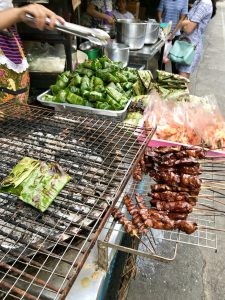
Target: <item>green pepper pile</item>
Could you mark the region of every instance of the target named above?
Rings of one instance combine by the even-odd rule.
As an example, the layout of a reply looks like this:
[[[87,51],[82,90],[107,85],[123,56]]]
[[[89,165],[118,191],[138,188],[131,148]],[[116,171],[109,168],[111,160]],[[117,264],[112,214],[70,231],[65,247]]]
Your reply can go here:
[[[70,181],[71,177],[67,174],[64,171],[57,163],[53,162],[47,164],[46,162],[40,161],[29,157],[25,157],[13,168],[8,177],[3,180],[0,186],[0,192],[12,194],[16,195],[24,202],[31,205],[36,208],[42,212],[48,209],[50,205],[66,184]]]
[[[70,72],[67,71],[58,76],[56,83],[50,87],[51,89],[52,95],[45,95],[45,101],[49,101],[61,103],[66,103],[91,107],[99,109],[110,110],[122,110],[126,105],[132,96],[144,94],[146,89],[141,79],[137,70],[129,68],[123,68],[121,63],[113,62],[105,56],[94,60],[88,60],[78,66],[75,72]]]

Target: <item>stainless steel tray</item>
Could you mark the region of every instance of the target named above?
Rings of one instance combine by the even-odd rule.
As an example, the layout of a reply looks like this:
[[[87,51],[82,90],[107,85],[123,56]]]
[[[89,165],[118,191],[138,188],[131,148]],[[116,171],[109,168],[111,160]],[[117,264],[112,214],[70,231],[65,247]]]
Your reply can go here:
[[[130,104],[131,100],[132,99],[129,100],[127,104],[123,110],[116,111],[112,110],[106,110],[93,108],[85,106],[77,105],[66,103],[58,103],[46,101],[44,100],[44,96],[51,93],[50,90],[48,90],[38,96],[37,99],[42,105],[55,108],[56,111],[66,111],[75,112],[80,111],[84,113],[86,113],[95,114],[118,119],[122,121],[126,118],[127,112],[127,110]]]

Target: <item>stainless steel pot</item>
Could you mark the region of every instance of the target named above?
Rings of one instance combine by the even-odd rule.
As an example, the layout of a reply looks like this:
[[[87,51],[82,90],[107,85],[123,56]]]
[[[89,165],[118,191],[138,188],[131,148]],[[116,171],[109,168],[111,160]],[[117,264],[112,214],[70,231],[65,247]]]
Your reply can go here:
[[[127,45],[119,43],[111,43],[113,44],[108,44],[104,49],[104,51],[105,55],[111,59],[113,61],[117,62],[119,61],[123,63],[123,67],[126,67],[128,63],[129,59],[129,48]]]
[[[147,26],[145,40],[144,44],[153,44],[157,42],[159,36],[160,24],[158,23],[153,19],[149,19],[147,22]]]
[[[130,50],[136,50],[140,49],[144,46],[145,38],[146,34],[147,22],[142,22],[137,20],[131,19],[118,19],[116,23],[116,36],[117,42],[122,43],[123,43],[129,46]]]

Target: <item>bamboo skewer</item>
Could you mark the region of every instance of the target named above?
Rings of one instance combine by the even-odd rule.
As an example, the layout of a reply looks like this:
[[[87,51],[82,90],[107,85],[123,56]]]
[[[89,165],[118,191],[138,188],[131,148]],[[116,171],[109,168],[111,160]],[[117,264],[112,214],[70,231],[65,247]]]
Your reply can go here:
[[[196,228],[200,229],[213,230],[214,231],[225,232],[225,229],[220,228],[216,228],[208,226],[199,226]]]
[[[201,177],[199,178],[203,180],[204,181],[202,182],[207,181],[208,184],[209,182],[212,183],[222,184],[223,181],[224,184],[222,185],[225,185],[225,179],[218,179],[212,178],[214,179],[205,177]]]
[[[210,188],[213,192],[215,190],[212,190],[212,188],[216,190],[225,190],[225,185],[224,187],[214,186],[216,185],[209,186],[211,185],[206,185],[202,184],[201,187],[201,188],[205,189],[209,189],[210,191]]]
[[[203,164],[207,164],[212,163],[212,162],[216,164],[221,163],[225,163],[225,159],[220,159],[216,158],[218,159],[214,158],[216,159],[206,159],[195,161],[198,163]]]
[[[147,233],[146,232],[146,236],[151,246],[154,251],[155,254],[156,252],[155,247],[154,247],[152,242]],[[151,233],[151,228],[150,231]]]
[[[204,197],[208,199],[207,200],[215,202],[225,206],[225,202],[223,202],[219,200],[212,198],[208,197]],[[200,202],[199,204],[201,204]]]
[[[133,234],[133,236],[134,236],[142,243],[143,243],[144,246],[153,254],[155,253],[151,250],[153,249],[150,249],[146,243],[136,234]]]

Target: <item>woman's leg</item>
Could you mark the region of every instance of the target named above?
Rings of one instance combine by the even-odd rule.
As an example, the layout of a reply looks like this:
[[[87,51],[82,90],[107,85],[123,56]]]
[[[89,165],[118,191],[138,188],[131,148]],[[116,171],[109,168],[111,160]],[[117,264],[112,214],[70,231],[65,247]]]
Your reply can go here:
[[[179,72],[179,75],[184,77],[188,79],[189,79],[190,75],[190,73],[183,72]]]

